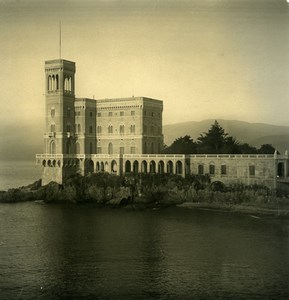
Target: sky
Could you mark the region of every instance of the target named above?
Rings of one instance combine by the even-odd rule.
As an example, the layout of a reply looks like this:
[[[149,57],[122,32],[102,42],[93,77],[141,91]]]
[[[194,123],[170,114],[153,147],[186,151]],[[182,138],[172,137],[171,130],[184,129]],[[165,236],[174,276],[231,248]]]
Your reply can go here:
[[[11,133],[16,124],[20,130],[25,127],[24,136],[29,134],[29,129],[44,128],[44,61],[59,58],[59,22],[61,21],[62,40],[61,45],[62,58],[76,62],[76,97],[114,98],[136,96],[146,96],[164,101],[163,123],[167,124],[208,119],[225,119],[267,123],[279,125],[289,125],[289,6],[285,0],[180,0],[176,1],[150,0],[74,0],[58,1],[0,0],[0,102],[1,108],[0,129],[0,138]]]

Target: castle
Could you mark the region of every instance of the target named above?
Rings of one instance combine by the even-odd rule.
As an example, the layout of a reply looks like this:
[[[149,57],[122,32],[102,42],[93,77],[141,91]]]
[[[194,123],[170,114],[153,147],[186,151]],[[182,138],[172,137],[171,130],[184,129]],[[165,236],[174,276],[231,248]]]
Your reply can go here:
[[[188,174],[209,174],[212,181],[221,181],[225,183],[263,184],[271,188],[276,188],[277,182],[287,181],[289,172],[289,161],[287,152],[283,155],[258,155],[254,154],[250,155],[207,155],[161,154],[163,146],[162,119],[163,101],[144,97],[138,97],[96,100],[92,99],[75,97],[75,63],[64,59],[45,61],[45,116],[44,153],[36,155],[37,164],[42,165],[42,186],[52,181],[59,183],[75,173],[86,174],[98,172],[107,172],[119,175],[126,173],[168,173],[177,174],[184,177]]]

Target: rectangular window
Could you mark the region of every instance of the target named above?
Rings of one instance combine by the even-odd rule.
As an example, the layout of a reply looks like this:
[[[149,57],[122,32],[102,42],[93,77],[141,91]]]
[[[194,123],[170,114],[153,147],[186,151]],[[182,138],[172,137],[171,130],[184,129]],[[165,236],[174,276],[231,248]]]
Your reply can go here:
[[[250,165],[249,168],[249,175],[251,176],[255,176],[255,166],[254,165]]]
[[[51,117],[55,117],[55,109],[53,107],[51,110]]]
[[[134,116],[135,115],[135,111],[131,111],[131,116]]]
[[[121,111],[120,114],[120,116],[124,116],[124,111]]]
[[[96,114],[98,115],[96,116],[101,117],[101,113],[100,112]]]
[[[227,173],[226,165],[221,165],[221,175],[226,175]]]
[[[90,115],[91,118],[93,116],[93,112],[90,112],[89,116]]]
[[[112,116],[112,112],[109,112],[108,115],[111,116]]]
[[[198,173],[199,175],[203,175],[204,173],[204,166],[202,165],[198,165]]]
[[[152,111],[151,116],[154,117],[154,112],[153,113]]]

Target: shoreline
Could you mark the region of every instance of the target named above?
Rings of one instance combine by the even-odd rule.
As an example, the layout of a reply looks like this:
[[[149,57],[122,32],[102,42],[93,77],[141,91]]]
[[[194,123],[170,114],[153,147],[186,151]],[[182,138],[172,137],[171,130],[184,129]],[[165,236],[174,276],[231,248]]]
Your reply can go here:
[[[259,218],[261,216],[272,217],[285,218],[289,218],[289,208],[283,208],[269,207],[259,206],[247,204],[233,204],[211,203],[206,203],[186,202],[181,203],[183,204],[178,204],[177,207],[190,209],[205,210],[225,212],[233,213],[237,213],[250,215],[253,217]]]

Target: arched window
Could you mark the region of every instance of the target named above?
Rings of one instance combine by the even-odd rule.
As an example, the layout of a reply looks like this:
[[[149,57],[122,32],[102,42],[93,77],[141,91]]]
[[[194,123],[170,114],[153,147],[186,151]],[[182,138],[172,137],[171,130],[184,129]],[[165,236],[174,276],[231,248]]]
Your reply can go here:
[[[135,134],[135,125],[131,125],[130,128],[130,132],[131,134]]]
[[[50,145],[50,153],[52,154],[56,154],[56,146],[55,141],[52,141]]]
[[[55,132],[55,124],[51,124],[51,130],[49,131],[54,132]]]
[[[113,126],[111,125],[109,125],[108,129],[108,133],[111,134],[113,133]]]
[[[108,145],[108,154],[113,154],[113,145],[114,144],[110,143]]]
[[[60,76],[56,75],[55,80],[55,89],[58,90],[59,88],[59,77]]]
[[[76,153],[79,154],[80,154],[80,145],[77,141],[76,143]]]
[[[215,175],[215,165],[214,164],[210,164],[209,167],[209,174],[211,175]]]
[[[120,125],[120,134],[124,134],[124,125]]]
[[[222,164],[221,167],[221,175],[226,175],[227,173],[227,169],[225,164]]]
[[[203,175],[204,173],[204,165],[203,164],[199,164],[198,167],[198,173],[199,175]]]

